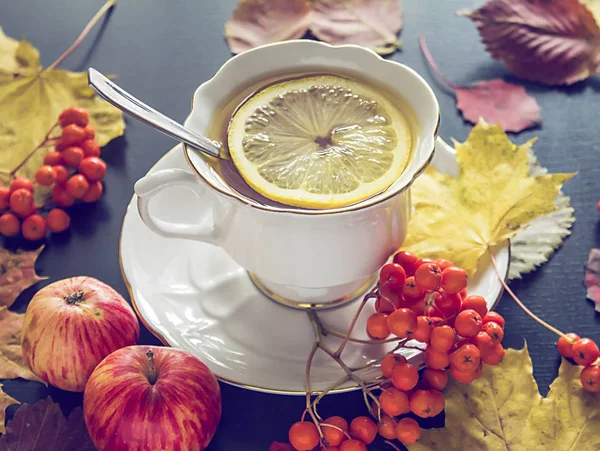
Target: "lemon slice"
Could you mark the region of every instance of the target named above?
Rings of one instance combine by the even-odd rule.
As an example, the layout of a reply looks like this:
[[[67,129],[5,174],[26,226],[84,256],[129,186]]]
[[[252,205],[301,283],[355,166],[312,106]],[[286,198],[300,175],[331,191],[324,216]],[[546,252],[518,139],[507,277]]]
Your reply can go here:
[[[283,204],[313,209],[334,208],[359,202],[386,189],[402,174],[409,160],[411,149],[411,134],[406,117],[388,100],[376,91],[360,83],[341,77],[324,75],[299,78],[272,85],[253,95],[236,111],[229,126],[228,143],[230,154],[237,169],[248,184],[263,196]]]

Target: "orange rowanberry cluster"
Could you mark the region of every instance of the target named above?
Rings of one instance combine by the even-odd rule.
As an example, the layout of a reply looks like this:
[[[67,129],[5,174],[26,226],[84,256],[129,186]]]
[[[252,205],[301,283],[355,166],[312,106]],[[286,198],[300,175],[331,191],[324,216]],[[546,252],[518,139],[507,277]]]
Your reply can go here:
[[[374,402],[370,412],[373,418],[361,415],[349,423],[341,417],[331,417],[318,424],[324,437],[321,441],[317,425],[309,421],[301,421],[294,424],[289,432],[290,443],[297,451],[366,451],[378,434],[388,440],[396,439],[406,445],[415,443],[421,437],[421,427],[414,417],[426,418],[436,416],[444,410],[445,400],[441,391],[447,384],[449,375],[461,383],[470,383],[482,375],[482,364],[496,365],[502,361],[505,353],[501,344],[504,334],[505,321],[501,315],[488,311],[484,297],[467,294],[467,273],[446,260],[421,259],[403,250],[394,255],[393,262],[382,267],[374,305],[376,311],[367,320],[367,333],[374,340],[384,340],[393,334],[400,344],[410,339],[426,344],[425,357],[426,368],[419,374],[419,368],[411,364],[399,353],[390,353],[382,360],[380,368],[382,376],[379,386],[378,406]]]
[[[432,417],[441,413],[445,405],[442,389],[447,385],[449,375],[461,383],[469,383],[481,376],[483,363],[494,365],[500,363],[504,355],[504,350],[501,344],[504,334],[504,319],[497,313],[488,311],[485,298],[475,295],[467,295],[467,273],[446,260],[420,259],[415,255],[402,251],[394,255],[393,262],[384,266],[380,273],[379,294],[375,304],[376,313],[370,316],[367,322],[367,334],[376,339],[386,339],[390,334],[402,339],[412,339],[426,344],[425,357],[426,368],[420,374],[417,367],[407,362],[404,356],[397,354],[388,354],[381,363],[381,372],[386,380],[380,384],[381,390],[379,401],[383,415],[378,425],[379,433],[390,440],[395,438],[407,445],[417,441],[421,434],[420,426],[413,418],[401,416],[411,413],[422,418]]]
[[[588,338],[580,338],[577,334],[569,333],[564,337],[560,337],[557,344],[558,350],[563,357],[574,360],[578,364],[584,367],[580,374],[580,380],[584,389],[591,392],[600,392],[600,351],[596,343],[592,340]]]
[[[8,187],[0,187],[0,211],[5,211],[0,217],[0,234],[11,237],[21,232],[26,240],[38,240],[44,237],[48,229],[52,232],[57,233],[65,231],[70,226],[70,217],[62,208],[70,207],[78,200],[89,203],[99,200],[103,191],[102,180],[106,172],[106,163],[99,158],[100,148],[95,141],[95,130],[89,123],[89,114],[85,109],[78,107],[71,107],[66,109],[59,115],[58,122],[62,130],[61,136],[55,141],[55,150],[47,153],[44,158],[44,164],[35,173],[35,181],[39,186],[53,187],[51,197],[58,208],[51,209],[46,218],[40,214],[34,204],[34,182],[21,176],[13,179]]]

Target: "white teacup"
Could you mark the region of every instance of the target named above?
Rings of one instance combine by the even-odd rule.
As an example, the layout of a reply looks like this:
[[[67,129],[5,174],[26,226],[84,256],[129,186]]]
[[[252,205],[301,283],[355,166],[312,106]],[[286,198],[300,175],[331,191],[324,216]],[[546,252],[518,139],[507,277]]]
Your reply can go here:
[[[227,61],[212,79],[202,84],[195,92],[192,110],[184,125],[201,134],[207,134],[212,120],[232,94],[242,90],[250,81],[288,72],[320,69],[324,72],[346,71],[367,72],[370,78],[396,92],[409,104],[418,124],[417,142],[407,169],[391,187],[375,196],[353,205],[329,210],[306,210],[263,204],[236,191],[215,172],[207,160],[188,148],[183,148],[192,171],[164,170],[148,175],[135,184],[140,216],[149,228],[164,237],[204,241],[221,247],[240,265],[247,270],[258,287],[272,299],[297,307],[338,305],[359,295],[373,283],[379,269],[393,253],[399,249],[405,239],[410,212],[410,186],[432,160],[439,126],[439,105],[432,90],[422,77],[405,65],[383,59],[370,50],[357,46],[333,46],[315,41],[301,40],[268,45],[238,55]],[[198,205],[189,206],[207,211],[201,222],[192,224],[169,222],[167,218],[156,218],[149,211],[150,200],[156,193],[174,185],[185,185],[198,194]]]

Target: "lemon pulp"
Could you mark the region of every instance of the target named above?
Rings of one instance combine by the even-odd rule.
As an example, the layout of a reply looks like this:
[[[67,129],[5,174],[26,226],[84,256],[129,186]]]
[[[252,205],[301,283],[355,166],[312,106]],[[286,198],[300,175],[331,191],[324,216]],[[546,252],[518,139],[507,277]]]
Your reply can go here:
[[[397,107],[376,91],[363,84],[342,77],[323,75],[306,77],[274,84],[252,95],[234,114],[228,129],[228,147],[235,166],[247,183],[263,196],[286,205],[318,209],[339,207],[359,202],[386,189],[402,174],[409,160],[411,149],[411,134],[407,120]]]

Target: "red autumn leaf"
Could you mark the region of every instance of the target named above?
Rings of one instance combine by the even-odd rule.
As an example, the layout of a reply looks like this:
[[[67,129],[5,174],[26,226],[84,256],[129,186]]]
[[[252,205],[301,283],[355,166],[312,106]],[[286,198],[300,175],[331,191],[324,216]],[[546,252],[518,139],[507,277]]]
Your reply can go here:
[[[465,120],[475,124],[482,118],[488,123],[493,125],[497,124],[501,126],[503,130],[511,132],[518,132],[541,123],[540,109],[535,99],[528,95],[524,87],[506,82],[501,79],[475,82],[470,86],[464,87],[457,85],[446,78],[433,59],[422,36],[420,42],[423,53],[434,71],[447,86],[455,90],[457,101],[457,107],[462,113]]]
[[[59,406],[48,397],[32,405],[24,404],[17,410],[13,419],[6,425],[6,433],[0,439],[0,450],[7,451],[96,451],[87,431],[84,421],[81,407],[75,408],[67,418],[64,417]]]
[[[334,45],[354,44],[370,48],[381,54],[392,54],[400,45],[397,36],[402,27],[402,10],[399,0],[312,0],[312,15],[310,29],[315,36],[321,40]]]
[[[0,249],[0,307],[5,306],[10,307],[18,297],[21,292],[38,282],[47,279],[47,277],[39,277],[35,271],[35,262],[45,246],[42,246],[35,251],[19,251],[13,253],[5,249]]]
[[[21,348],[21,331],[25,314],[15,313],[10,311],[4,306],[0,306],[0,379],[8,379],[21,378],[34,381],[41,381],[34,375],[26,364],[23,358]]]
[[[301,38],[308,31],[310,16],[310,4],[305,0],[241,0],[233,12],[232,18],[225,24],[225,37],[232,52],[237,54],[262,45],[282,41]]]
[[[272,442],[269,448],[269,451],[295,451],[295,449],[288,443],[276,442]]]
[[[2,388],[3,384],[0,384],[0,434],[4,434],[6,430],[5,427],[5,411],[8,406],[15,404],[19,404],[19,401],[11,397],[7,394],[3,392]]]
[[[589,9],[577,0],[489,0],[478,10],[458,13],[468,17],[476,24],[484,44],[493,58],[504,61],[508,68],[519,77],[551,85],[571,84],[584,79],[600,71],[600,29]]]
[[[460,87],[456,90],[457,102],[457,108],[462,112],[465,119],[474,124],[482,117],[490,124],[500,124],[505,131],[518,132],[530,127],[541,123],[540,109],[535,99],[529,96],[524,87],[508,83],[501,79],[477,82],[470,87]]]
[[[585,266],[585,270],[584,285],[587,289],[586,297],[594,302],[596,311],[600,312],[600,249],[593,249],[589,252],[588,260]]]

